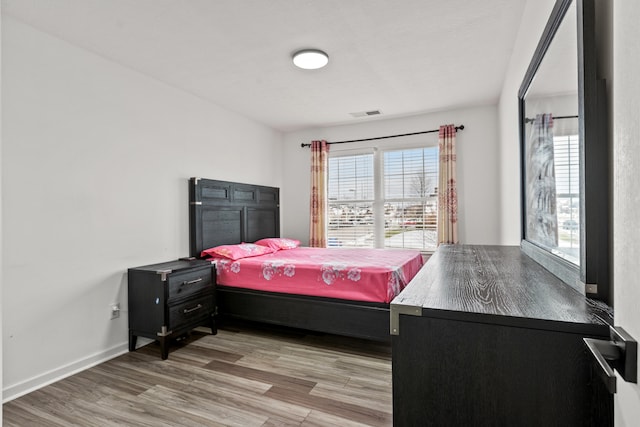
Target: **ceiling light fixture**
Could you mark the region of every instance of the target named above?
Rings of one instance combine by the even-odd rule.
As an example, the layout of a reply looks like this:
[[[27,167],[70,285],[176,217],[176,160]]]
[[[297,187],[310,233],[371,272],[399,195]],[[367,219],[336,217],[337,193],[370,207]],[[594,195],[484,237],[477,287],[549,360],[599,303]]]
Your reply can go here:
[[[329,57],[326,53],[320,50],[314,49],[306,49],[295,52],[293,55],[293,62],[297,67],[305,69],[318,69],[323,67],[327,65]]]

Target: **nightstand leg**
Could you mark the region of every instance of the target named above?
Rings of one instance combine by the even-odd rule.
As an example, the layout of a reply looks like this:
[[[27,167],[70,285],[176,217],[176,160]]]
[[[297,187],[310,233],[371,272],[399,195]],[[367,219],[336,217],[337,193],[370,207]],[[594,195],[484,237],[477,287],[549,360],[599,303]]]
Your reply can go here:
[[[213,315],[210,318],[211,335],[217,335],[217,325],[215,319],[215,318]]]
[[[129,332],[129,351],[135,351],[136,349],[137,336],[132,333],[134,332],[130,331]]]
[[[168,357],[168,341],[167,337],[163,336],[158,338],[161,350],[161,354],[162,360],[166,360]]]

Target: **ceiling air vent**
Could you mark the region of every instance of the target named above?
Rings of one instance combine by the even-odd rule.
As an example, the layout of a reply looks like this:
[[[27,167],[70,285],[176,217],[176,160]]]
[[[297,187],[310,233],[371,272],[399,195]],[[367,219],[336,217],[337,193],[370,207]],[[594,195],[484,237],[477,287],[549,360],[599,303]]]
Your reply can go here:
[[[372,111],[367,111],[351,113],[349,114],[353,117],[362,117],[379,115],[382,113],[378,110],[370,110]]]

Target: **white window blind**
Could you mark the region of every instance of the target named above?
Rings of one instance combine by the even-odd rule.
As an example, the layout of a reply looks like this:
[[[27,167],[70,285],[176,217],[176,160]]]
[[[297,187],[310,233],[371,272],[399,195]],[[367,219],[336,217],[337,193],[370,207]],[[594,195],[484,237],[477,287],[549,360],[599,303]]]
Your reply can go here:
[[[384,220],[385,248],[412,248],[426,251],[435,250],[437,243],[437,194],[438,172],[438,147],[388,151],[384,153]]]
[[[579,195],[580,191],[579,184],[579,135],[554,136],[554,160],[556,187],[556,206],[558,221],[558,250],[564,253],[568,259],[576,263],[579,262],[580,228],[580,202]]]
[[[371,153],[328,158],[328,246],[370,247],[374,247],[373,205],[374,201],[374,157]]]
[[[556,184],[556,190],[558,197],[579,197],[579,140],[578,135],[570,135],[566,136],[554,137],[554,157]]]
[[[438,156],[438,147],[387,150],[377,154],[332,155],[329,159],[328,182],[328,246],[407,248],[429,251],[436,250]]]

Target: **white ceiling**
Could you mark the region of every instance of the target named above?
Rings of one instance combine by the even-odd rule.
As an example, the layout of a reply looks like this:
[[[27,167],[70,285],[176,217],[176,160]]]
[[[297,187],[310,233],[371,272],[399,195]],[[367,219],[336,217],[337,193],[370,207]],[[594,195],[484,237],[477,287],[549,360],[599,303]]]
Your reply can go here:
[[[2,12],[52,35],[142,73],[284,132],[307,128],[369,120],[373,118],[353,118],[350,113],[379,109],[386,118],[471,106],[497,103],[526,0],[145,0],[2,0]],[[302,48],[319,48],[330,55],[329,65],[320,71],[295,69],[290,59],[293,52]]]

